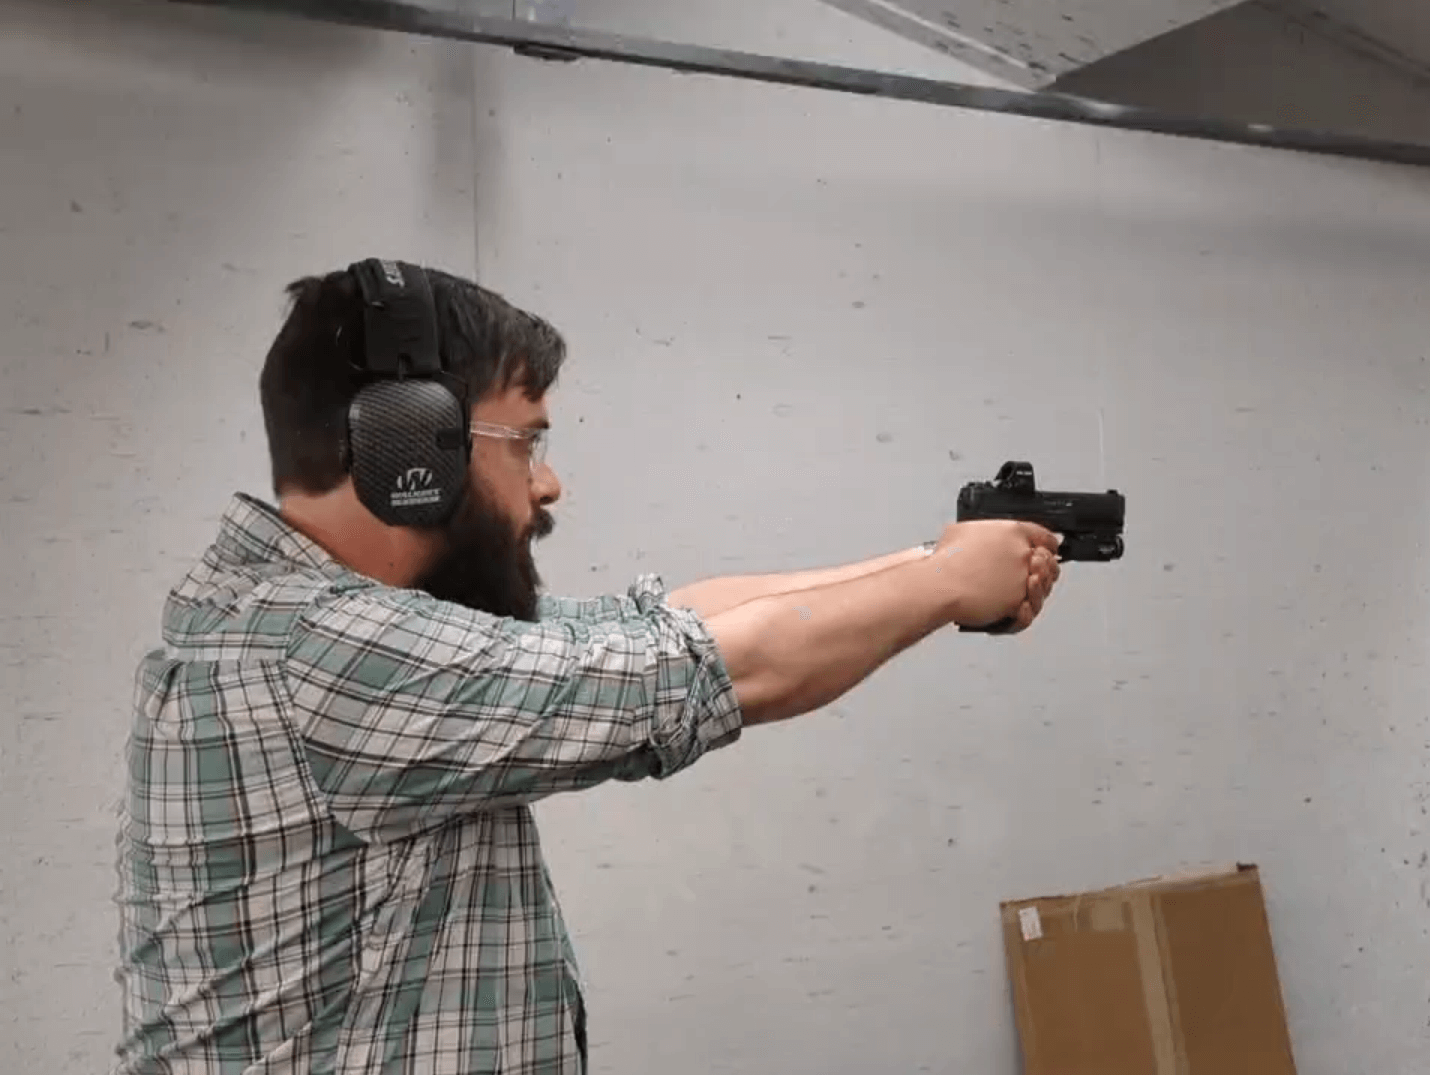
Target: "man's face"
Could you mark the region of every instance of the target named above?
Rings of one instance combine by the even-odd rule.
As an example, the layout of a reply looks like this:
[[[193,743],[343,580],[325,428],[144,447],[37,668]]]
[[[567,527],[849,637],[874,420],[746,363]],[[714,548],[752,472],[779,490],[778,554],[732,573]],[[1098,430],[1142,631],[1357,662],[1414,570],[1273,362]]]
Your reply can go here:
[[[446,545],[435,564],[418,580],[417,587],[437,598],[496,615],[535,622],[541,581],[534,562],[532,543],[550,534],[555,524],[546,507],[559,499],[561,488],[554,472],[546,463],[532,467],[530,440],[492,435],[474,435],[467,494],[446,530]],[[549,421],[544,400],[531,401],[517,388],[484,398],[473,410],[473,422],[482,430],[545,430]]]

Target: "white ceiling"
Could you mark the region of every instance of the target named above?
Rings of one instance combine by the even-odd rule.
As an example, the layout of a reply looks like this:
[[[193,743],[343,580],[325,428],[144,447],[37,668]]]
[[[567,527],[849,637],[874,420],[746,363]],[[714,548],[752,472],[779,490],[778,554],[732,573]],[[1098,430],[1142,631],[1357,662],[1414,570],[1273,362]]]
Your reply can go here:
[[[822,0],[828,4],[937,49],[1022,89],[1041,89],[1072,72],[1222,11],[1239,6],[1242,0]],[[1306,22],[1351,47],[1430,76],[1430,0],[1248,0]]]

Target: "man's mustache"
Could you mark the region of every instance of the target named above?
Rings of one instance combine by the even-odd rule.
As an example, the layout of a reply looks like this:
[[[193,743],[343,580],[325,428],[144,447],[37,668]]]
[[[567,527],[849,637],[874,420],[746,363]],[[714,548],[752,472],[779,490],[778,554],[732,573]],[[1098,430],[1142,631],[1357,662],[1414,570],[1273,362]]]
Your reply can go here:
[[[534,515],[529,529],[529,533],[532,540],[540,540],[550,535],[554,529],[555,521],[550,513],[541,509],[537,509]]]

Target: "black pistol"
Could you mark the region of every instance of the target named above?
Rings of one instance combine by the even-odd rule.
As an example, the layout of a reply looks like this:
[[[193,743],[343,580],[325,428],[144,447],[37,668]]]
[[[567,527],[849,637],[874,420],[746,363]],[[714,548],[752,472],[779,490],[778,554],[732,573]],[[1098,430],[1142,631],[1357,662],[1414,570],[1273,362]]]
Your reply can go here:
[[[992,482],[971,482],[961,489],[957,504],[957,522],[1002,518],[1033,523],[1062,536],[1058,557],[1061,562],[1110,562],[1122,558],[1124,550],[1125,497],[1114,489],[1104,493],[1058,492],[1037,489],[1032,463],[1011,460],[1003,465]],[[1005,633],[1015,621],[1009,619],[987,627],[960,630],[994,634]]]

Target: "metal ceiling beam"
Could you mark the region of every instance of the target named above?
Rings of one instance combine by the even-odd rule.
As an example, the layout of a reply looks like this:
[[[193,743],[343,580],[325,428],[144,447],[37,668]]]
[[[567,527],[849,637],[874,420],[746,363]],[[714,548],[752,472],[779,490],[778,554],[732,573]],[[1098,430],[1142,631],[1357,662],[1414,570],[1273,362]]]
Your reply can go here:
[[[592,59],[700,74],[1124,130],[1423,167],[1430,166],[1430,146],[1176,115],[1055,93],[1011,91],[765,55],[433,9],[387,0],[168,0],[173,3],[288,16],[343,25],[510,48],[521,54],[552,60]]]

